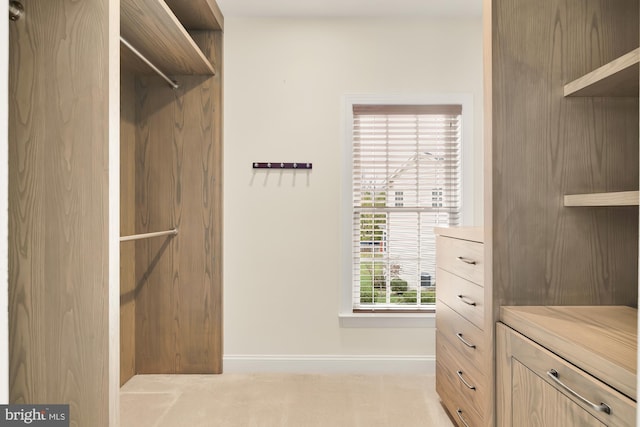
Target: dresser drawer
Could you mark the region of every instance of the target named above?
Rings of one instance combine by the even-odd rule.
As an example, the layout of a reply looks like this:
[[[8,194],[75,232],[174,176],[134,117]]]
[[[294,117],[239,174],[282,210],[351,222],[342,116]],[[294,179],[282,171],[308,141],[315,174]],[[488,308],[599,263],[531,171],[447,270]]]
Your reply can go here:
[[[436,263],[437,267],[441,268],[482,286],[484,283],[484,247],[482,243],[450,238],[442,236],[436,236]]]
[[[448,377],[436,377],[436,390],[441,399],[443,404],[449,412],[452,418],[459,427],[486,427],[483,417],[474,410],[471,406],[457,391],[457,387],[449,381]],[[439,368],[438,363],[436,368]]]
[[[436,302],[436,326],[438,334],[449,340],[451,344],[458,352],[461,358],[472,366],[479,367],[483,366],[486,347],[486,340],[484,332],[467,320],[462,317],[439,299]]]
[[[548,424],[554,422],[558,425],[565,423],[556,416],[574,417],[580,425],[592,425],[589,420],[596,419],[607,426],[635,426],[636,403],[631,399],[520,334],[499,323],[496,330],[497,342],[497,378],[499,426],[511,426],[517,419],[519,423],[529,414],[537,413],[541,419],[549,419]],[[562,407],[562,411],[555,415],[558,407]],[[609,408],[608,412],[601,409],[606,409],[602,404]],[[589,402],[600,409],[594,407]]]
[[[484,288],[444,270],[438,267],[436,275],[436,293],[438,298],[463,317],[482,330],[484,329]]]
[[[487,380],[484,373],[464,359],[457,351],[454,346],[438,332],[436,336],[436,381],[443,381],[450,384],[453,388],[453,392],[458,394],[467,405],[477,413],[484,418],[484,402],[487,396]]]

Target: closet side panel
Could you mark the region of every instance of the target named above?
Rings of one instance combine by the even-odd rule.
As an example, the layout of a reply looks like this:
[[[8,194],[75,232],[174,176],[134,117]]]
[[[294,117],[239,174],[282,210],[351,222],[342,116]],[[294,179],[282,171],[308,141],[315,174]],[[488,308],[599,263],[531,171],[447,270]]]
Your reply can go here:
[[[120,90],[121,95],[120,152],[120,235],[127,235],[136,234],[135,225],[135,143],[136,139],[135,92],[135,77],[131,74],[122,71]],[[135,242],[126,242],[121,244],[120,255],[120,385],[125,384],[135,373],[135,301],[136,283],[135,260]]]
[[[500,305],[536,305],[541,304],[576,305],[637,304],[638,244],[638,207],[595,208],[563,207],[563,195],[575,193],[638,190],[638,100],[631,98],[564,98],[563,85],[609,61],[637,48],[638,20],[638,0],[620,0],[614,6],[607,0],[543,0],[527,1],[493,0],[493,64],[492,96],[493,136],[492,144],[493,286]]]
[[[222,278],[223,254],[223,133],[223,37],[223,31],[190,31],[191,36],[212,64],[216,64],[217,76],[210,80],[211,86],[213,106],[213,119],[212,126],[213,138],[208,169],[211,176],[211,188],[209,189],[212,199],[208,202],[211,206],[211,222],[208,228],[212,244],[208,255],[211,259],[210,270],[207,274],[211,276],[211,283],[212,321],[216,326],[212,331],[212,353],[220,356],[214,357],[214,373],[222,373],[223,335],[223,282]]]
[[[221,140],[221,73],[214,77],[179,76],[180,89],[172,90],[156,77],[140,78],[137,88],[138,106],[136,200],[137,232],[165,230],[176,226],[179,235],[171,238],[152,239],[140,242],[136,251],[136,265],[138,280],[138,292],[136,302],[136,365],[138,373],[220,373],[222,369],[221,224],[221,169],[222,163]],[[218,52],[221,47],[221,37],[212,38],[208,41],[218,43]]]
[[[9,136],[9,205],[10,227],[9,234],[10,401],[14,403],[37,404],[70,404],[70,425],[99,427],[109,425],[108,212],[108,74],[108,0],[24,0],[25,18],[10,24]]]

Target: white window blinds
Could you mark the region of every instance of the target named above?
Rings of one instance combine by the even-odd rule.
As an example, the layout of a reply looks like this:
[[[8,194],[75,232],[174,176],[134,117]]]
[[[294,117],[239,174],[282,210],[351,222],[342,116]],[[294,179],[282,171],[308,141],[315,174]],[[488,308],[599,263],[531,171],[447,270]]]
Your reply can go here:
[[[459,224],[461,205],[460,151],[462,106],[458,105],[353,105],[352,198],[353,310],[410,310],[433,309],[435,302],[435,238],[433,230],[434,226],[454,226]]]

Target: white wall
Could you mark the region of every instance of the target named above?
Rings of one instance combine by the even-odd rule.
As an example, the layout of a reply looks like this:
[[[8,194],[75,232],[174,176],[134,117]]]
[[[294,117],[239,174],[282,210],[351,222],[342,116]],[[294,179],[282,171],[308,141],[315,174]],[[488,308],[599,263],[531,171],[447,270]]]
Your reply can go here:
[[[314,360],[315,367],[357,360],[382,364],[386,361],[433,361],[435,336],[434,328],[341,328],[338,319],[340,299],[341,191],[342,97],[347,94],[391,94],[470,93],[474,96],[475,188],[475,224],[482,224],[482,30],[480,17],[454,20],[400,19],[332,19],[226,18],[225,25],[225,93],[224,256],[225,370],[235,370],[242,360],[252,359],[258,369],[276,360],[295,369],[296,362]],[[313,172],[253,172],[251,162],[313,162]]]
[[[8,27],[9,21],[6,17],[0,21],[0,50],[1,54],[0,61],[0,83],[4,86],[0,93],[0,223],[0,404],[7,404],[9,399],[8,386],[8,278],[8,191],[8,60]]]

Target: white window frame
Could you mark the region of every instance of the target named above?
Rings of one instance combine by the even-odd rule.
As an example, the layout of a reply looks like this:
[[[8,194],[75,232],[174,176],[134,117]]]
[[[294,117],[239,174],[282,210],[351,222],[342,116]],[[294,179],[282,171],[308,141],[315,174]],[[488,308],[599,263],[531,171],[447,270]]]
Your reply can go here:
[[[462,105],[461,154],[461,225],[469,224],[473,217],[474,210],[473,183],[474,179],[473,106],[473,95],[466,93],[445,93],[443,94],[400,94],[396,95],[382,94],[347,94],[342,97],[341,115],[342,146],[341,201],[341,266],[339,318],[341,327],[374,327],[378,328],[391,327],[435,327],[435,313],[403,313],[399,312],[385,313],[380,312],[364,313],[353,313],[353,279],[352,252],[352,170],[353,122],[353,105],[408,105],[432,105],[453,104]]]

